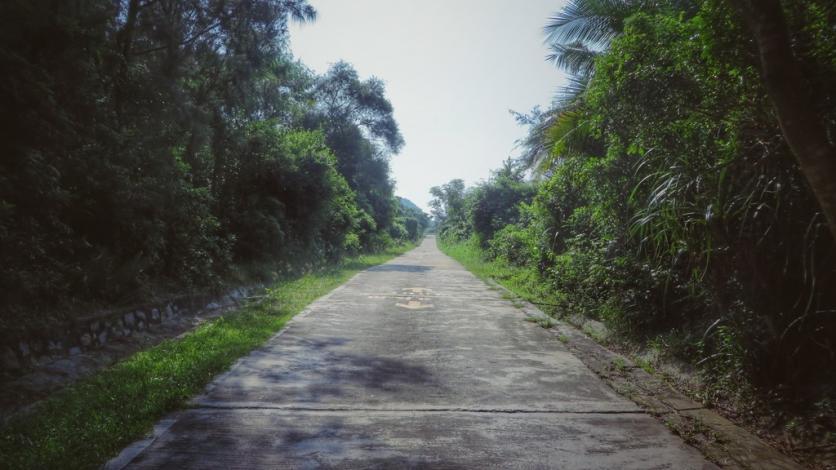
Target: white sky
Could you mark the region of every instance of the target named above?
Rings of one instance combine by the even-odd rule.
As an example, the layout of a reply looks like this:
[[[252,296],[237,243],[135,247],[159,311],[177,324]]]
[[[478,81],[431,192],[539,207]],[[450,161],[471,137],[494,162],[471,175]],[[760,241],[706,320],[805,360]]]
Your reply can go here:
[[[507,110],[526,112],[536,105],[546,106],[565,77],[544,59],[548,49],[543,44],[542,28],[549,17],[563,6],[566,0],[309,0],[319,13],[314,23],[291,26],[291,44],[294,55],[320,74],[341,58],[352,64],[363,79],[373,75],[383,80],[406,144],[400,154],[393,156],[391,165],[397,185],[396,193],[427,210],[430,187],[442,184],[454,178],[462,178],[469,185],[488,177],[508,155],[516,154],[514,141],[524,136],[525,128],[518,126]]]

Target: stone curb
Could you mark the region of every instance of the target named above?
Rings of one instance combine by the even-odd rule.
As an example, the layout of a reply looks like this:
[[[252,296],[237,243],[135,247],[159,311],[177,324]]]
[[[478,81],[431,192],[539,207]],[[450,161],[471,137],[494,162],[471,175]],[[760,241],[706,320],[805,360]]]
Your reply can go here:
[[[221,296],[182,296],[145,307],[110,311],[75,319],[67,323],[65,328],[40,331],[18,341],[20,348],[16,355],[10,346],[0,345],[0,427],[16,416],[25,413],[43,399],[78,380],[170,337],[181,338],[190,333],[201,323],[236,310],[254,299],[250,294],[264,291],[264,286],[255,285],[234,289]],[[8,355],[14,367],[8,367]]]
[[[193,316],[212,311],[238,307],[254,292],[261,292],[265,288],[260,285],[236,287],[219,295],[199,294],[181,296],[135,306],[97,312],[67,320],[60,325],[17,332],[3,338],[0,347],[0,374],[9,378],[19,374],[24,374],[57,359],[100,349],[115,339],[129,336],[150,329],[153,325],[164,324],[175,318]]]

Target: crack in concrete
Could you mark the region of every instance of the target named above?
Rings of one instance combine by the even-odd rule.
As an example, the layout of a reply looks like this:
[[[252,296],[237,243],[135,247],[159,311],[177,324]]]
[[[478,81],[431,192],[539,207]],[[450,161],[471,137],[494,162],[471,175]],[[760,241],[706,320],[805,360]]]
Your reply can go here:
[[[504,408],[468,408],[464,407],[430,408],[390,408],[368,407],[307,407],[261,404],[240,404],[200,403],[189,407],[189,409],[199,410],[203,409],[210,410],[270,410],[296,412],[373,412],[396,413],[441,413],[445,412],[460,413],[484,413],[507,414],[564,414],[599,415],[633,414],[646,415],[647,411],[639,410],[547,410]]]
[[[693,411],[707,409],[704,407],[696,407],[682,408],[678,408],[672,407],[673,409],[674,410],[670,412],[676,412]]]

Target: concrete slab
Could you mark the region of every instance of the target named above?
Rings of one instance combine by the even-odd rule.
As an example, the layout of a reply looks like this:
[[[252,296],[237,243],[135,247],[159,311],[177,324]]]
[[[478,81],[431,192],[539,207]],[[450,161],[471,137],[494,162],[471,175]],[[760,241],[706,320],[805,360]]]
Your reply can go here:
[[[650,417],[640,414],[493,413],[443,412],[311,412],[237,409],[233,410],[190,410],[148,450],[135,459],[132,469],[175,468],[179,469],[330,468],[478,468],[675,469],[679,470],[713,468],[693,449],[685,445]]]
[[[179,419],[131,461],[138,468],[219,468],[404,467],[473,468],[496,467],[537,468],[708,468],[712,465],[630,401],[615,393],[547,331],[523,319],[524,315],[507,300],[439,251],[430,237],[420,247],[388,263],[360,273],[335,292],[315,302],[287,325],[285,330],[215,380]]]

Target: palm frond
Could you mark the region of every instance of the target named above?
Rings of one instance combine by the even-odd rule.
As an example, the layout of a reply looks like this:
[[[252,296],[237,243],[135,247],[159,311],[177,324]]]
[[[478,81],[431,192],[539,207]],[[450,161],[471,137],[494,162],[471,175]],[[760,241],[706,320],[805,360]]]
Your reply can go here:
[[[568,77],[568,81],[564,86],[560,88],[555,96],[555,106],[561,109],[567,109],[573,107],[575,103],[577,103],[581,96],[586,90],[588,86],[591,74],[592,73],[584,75],[572,75]]]
[[[291,19],[297,22],[302,23],[314,21],[316,19],[317,13],[313,6],[308,4],[307,0],[285,0],[280,4],[286,12],[287,11]]]
[[[601,53],[591,49],[579,41],[568,43],[554,43],[550,45],[551,52],[547,55],[546,59],[562,69],[573,75],[580,75],[587,76],[592,73],[594,66],[594,60]]]
[[[519,165],[527,170],[535,170],[550,156],[551,143],[547,139],[548,128],[549,129],[560,112],[554,107],[545,111],[541,111],[537,107],[529,114],[524,114],[513,112],[518,123],[529,126],[529,130],[527,136],[516,142],[518,148],[521,148],[521,153],[516,159]]]
[[[643,6],[647,2],[640,0],[570,0],[564,8],[550,18],[544,29],[547,42],[556,43],[581,42],[592,46],[605,47],[615,37],[623,31],[624,20]]]
[[[550,146],[549,158],[541,161],[537,171],[545,174],[561,161],[571,157],[588,156],[601,156],[606,151],[601,139],[595,136],[589,119],[584,112],[574,109],[569,109],[560,113],[549,128],[546,137],[546,141]]]
[[[517,141],[517,147],[523,149],[517,159],[521,166],[537,175],[542,175],[549,171],[564,154],[598,153],[599,143],[591,138],[587,123],[577,111],[590,79],[590,75],[573,75],[568,77],[568,83],[559,89],[550,108],[543,112],[537,106],[529,115],[511,111],[518,123],[530,127],[526,137]]]

